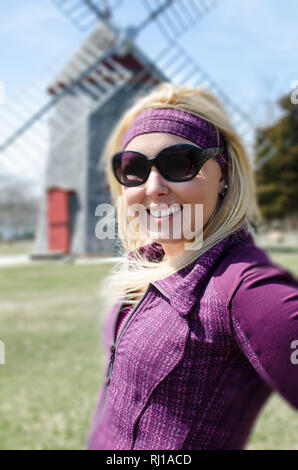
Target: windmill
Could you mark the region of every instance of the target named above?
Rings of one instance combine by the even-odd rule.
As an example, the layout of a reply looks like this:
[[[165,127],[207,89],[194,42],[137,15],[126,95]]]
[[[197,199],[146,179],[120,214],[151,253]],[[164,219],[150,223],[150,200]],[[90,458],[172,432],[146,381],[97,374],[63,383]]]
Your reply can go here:
[[[37,99],[37,88],[33,89],[35,100],[27,100],[27,106],[12,103],[12,115],[15,127],[8,127],[0,145],[0,151],[9,156],[8,163],[13,165],[14,159],[22,164],[35,163],[38,156],[32,154],[32,144],[39,154],[43,152],[42,146],[49,138],[49,160],[44,184],[46,189],[42,202],[36,241],[36,251],[42,253],[59,251],[66,253],[80,254],[117,251],[117,242],[113,240],[97,240],[94,230],[96,224],[95,207],[100,203],[110,201],[103,173],[99,174],[96,168],[100,151],[116,119],[135,97],[143,94],[161,81],[168,80],[178,84],[207,85],[220,95],[238,131],[248,137],[254,132],[254,125],[249,118],[224,92],[218,85],[188,53],[179,41],[182,35],[219,4],[221,0],[194,0],[190,2],[183,0],[142,0],[148,14],[135,26],[123,29],[113,21],[112,14],[125,1],[65,0],[51,0],[61,11],[81,31],[89,35],[68,61],[61,66],[54,80],[47,77],[47,95]],[[165,41],[165,46],[150,60],[135,43],[137,36],[152,25],[159,30]],[[270,158],[275,149],[264,137],[265,158]],[[16,115],[20,114],[20,107],[23,113],[15,125]],[[49,116],[49,126],[45,127],[45,119]],[[26,162],[24,156],[27,151],[29,156]]]

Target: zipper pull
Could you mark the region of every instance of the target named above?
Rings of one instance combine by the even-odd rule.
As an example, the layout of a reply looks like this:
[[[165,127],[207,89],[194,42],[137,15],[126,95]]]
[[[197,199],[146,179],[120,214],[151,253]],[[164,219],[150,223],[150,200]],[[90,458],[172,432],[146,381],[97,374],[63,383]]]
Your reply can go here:
[[[115,355],[115,345],[114,343],[111,347],[111,353],[109,366],[107,376],[106,383],[107,387],[110,383],[111,375],[113,368],[114,361]]]

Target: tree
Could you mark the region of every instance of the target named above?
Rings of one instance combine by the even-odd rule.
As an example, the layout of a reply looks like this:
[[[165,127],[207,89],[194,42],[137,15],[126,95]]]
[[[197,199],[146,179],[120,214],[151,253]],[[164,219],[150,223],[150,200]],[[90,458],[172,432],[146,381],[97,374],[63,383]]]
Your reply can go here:
[[[38,198],[31,193],[30,189],[30,184],[25,181],[15,179],[11,181],[2,181],[0,187],[0,238],[13,238],[24,237],[28,234],[33,234],[36,223],[39,204]]]
[[[292,103],[288,95],[281,98],[278,103],[283,112],[283,116],[274,124],[266,128],[257,130],[256,149],[256,162],[260,161],[264,155],[264,151],[260,151],[261,131],[269,138],[276,148],[277,152],[273,157],[257,170],[256,175],[258,201],[261,211],[266,222],[278,219],[282,222],[290,219],[298,221],[298,117],[298,105]]]

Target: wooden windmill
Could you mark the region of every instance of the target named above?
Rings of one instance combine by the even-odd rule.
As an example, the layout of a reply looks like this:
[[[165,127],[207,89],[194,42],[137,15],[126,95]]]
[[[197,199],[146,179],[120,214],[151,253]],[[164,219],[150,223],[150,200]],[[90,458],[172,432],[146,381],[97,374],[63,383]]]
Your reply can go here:
[[[61,66],[55,77],[47,82],[47,95],[41,99],[27,100],[27,107],[22,106],[23,114],[14,126],[6,129],[0,148],[5,157],[9,156],[8,163],[12,163],[14,159],[23,163],[24,155],[28,152],[28,161],[34,163],[47,138],[49,143],[48,161],[43,184],[44,188],[36,239],[35,252],[40,253],[59,252],[77,255],[118,252],[118,240],[98,240],[95,235],[96,216],[95,209],[98,204],[111,201],[103,173],[97,165],[100,152],[114,124],[122,113],[136,97],[142,95],[162,81],[171,81],[178,84],[189,84],[195,86],[207,85],[220,95],[238,131],[252,142],[254,124],[187,52],[179,41],[183,34],[191,28],[218,4],[221,0],[191,0],[143,0],[149,14],[137,25],[124,30],[113,21],[112,13],[124,0],[106,2],[91,0],[52,0],[55,4],[71,22],[88,36],[68,61]],[[135,43],[136,38],[145,28],[149,28],[154,24],[165,38],[165,46],[152,61]],[[265,149],[265,158],[270,158],[275,149],[265,137],[262,143]],[[13,103],[12,115],[15,119],[17,103]],[[49,115],[48,128],[43,122]],[[32,154],[32,147],[37,151],[37,156]]]

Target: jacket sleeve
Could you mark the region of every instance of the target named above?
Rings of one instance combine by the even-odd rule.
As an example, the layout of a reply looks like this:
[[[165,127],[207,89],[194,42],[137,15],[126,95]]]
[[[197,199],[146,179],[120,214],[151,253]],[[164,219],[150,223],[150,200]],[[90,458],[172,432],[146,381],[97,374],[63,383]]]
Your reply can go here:
[[[272,264],[250,268],[238,285],[229,302],[229,314],[230,330],[233,338],[241,350],[267,385],[282,396],[293,408],[298,409],[298,281],[291,273],[277,265]]]

